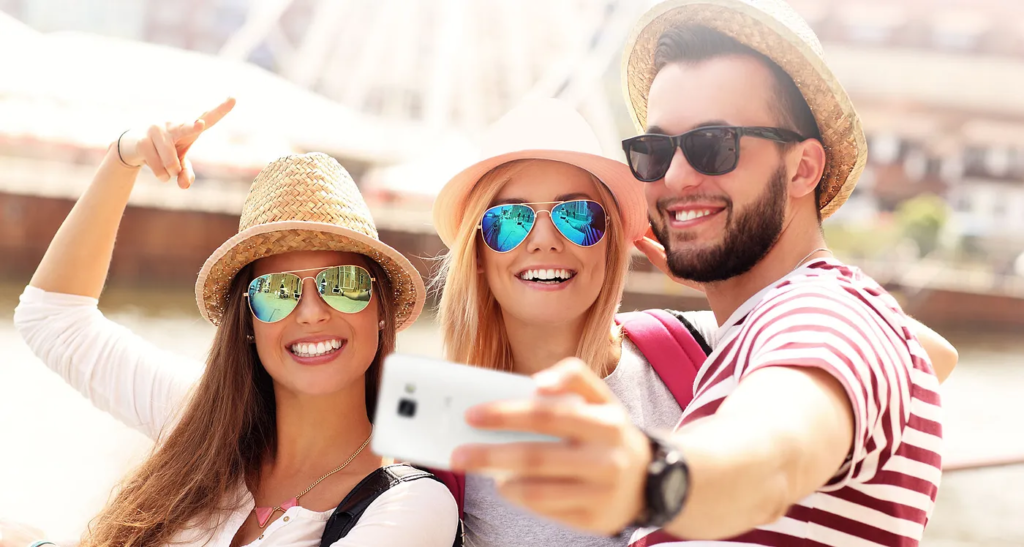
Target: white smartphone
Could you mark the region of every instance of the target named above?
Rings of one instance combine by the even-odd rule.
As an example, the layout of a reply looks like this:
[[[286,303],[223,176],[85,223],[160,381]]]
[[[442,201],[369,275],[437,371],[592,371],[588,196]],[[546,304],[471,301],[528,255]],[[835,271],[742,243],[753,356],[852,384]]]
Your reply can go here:
[[[528,399],[536,397],[536,387],[531,377],[421,357],[394,354],[385,358],[375,416],[371,448],[378,455],[439,469],[449,469],[452,451],[462,444],[490,444],[520,442],[541,442],[560,441],[555,437],[523,432],[481,430],[468,425],[464,417],[467,409],[478,404],[495,401]]]

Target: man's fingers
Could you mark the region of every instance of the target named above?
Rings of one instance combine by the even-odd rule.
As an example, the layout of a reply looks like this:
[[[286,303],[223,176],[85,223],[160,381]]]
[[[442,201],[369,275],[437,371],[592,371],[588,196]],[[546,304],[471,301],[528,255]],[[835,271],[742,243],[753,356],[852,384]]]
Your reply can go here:
[[[510,443],[498,445],[466,445],[458,448],[453,457],[453,466],[461,470],[478,472],[509,473],[520,478],[540,478],[566,480],[588,480],[600,483],[612,482],[618,474],[618,463],[606,448],[593,444],[583,445],[553,442],[549,443],[538,442],[534,443]]]
[[[470,409],[467,413],[467,421],[470,425],[483,429],[527,432],[584,442],[614,445],[619,441],[620,414],[616,412],[617,408],[611,405],[589,405],[567,400],[536,399],[532,400],[503,401],[479,405]]]
[[[518,478],[509,480],[498,480],[496,486],[501,495],[510,501],[533,511],[545,514],[584,510],[591,506],[594,501],[608,496],[611,489],[608,485],[576,480],[564,480],[529,478]]]
[[[586,403],[602,404],[617,400],[602,378],[597,375],[587,364],[577,358],[568,358],[557,363],[548,369],[534,375],[534,379],[537,385],[539,395],[579,395]],[[603,367],[605,363],[596,363]]]

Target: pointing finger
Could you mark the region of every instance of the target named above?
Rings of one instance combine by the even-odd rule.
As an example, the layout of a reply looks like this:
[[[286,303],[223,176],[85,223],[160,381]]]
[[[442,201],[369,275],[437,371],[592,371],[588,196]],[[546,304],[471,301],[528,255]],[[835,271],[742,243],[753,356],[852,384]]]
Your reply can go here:
[[[212,127],[217,123],[233,109],[236,102],[234,98],[229,97],[215,108],[202,114],[197,120],[205,122],[205,129],[208,129]]]
[[[196,120],[192,122],[178,125],[170,129],[171,139],[177,144],[185,141],[192,142],[205,130],[205,123],[201,120]]]

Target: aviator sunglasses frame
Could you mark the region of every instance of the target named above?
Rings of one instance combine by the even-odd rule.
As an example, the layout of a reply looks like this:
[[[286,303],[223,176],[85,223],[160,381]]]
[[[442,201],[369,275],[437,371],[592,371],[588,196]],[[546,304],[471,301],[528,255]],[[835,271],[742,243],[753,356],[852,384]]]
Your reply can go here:
[[[607,233],[607,212],[601,203],[593,200],[568,200],[562,201],[514,203],[500,204],[487,208],[481,216],[481,219],[476,228],[480,231],[484,245],[493,252],[503,254],[510,252],[522,245],[536,226],[539,213],[547,213],[559,235],[574,245],[583,248],[588,248],[598,244],[604,239]],[[488,243],[483,224],[488,213],[496,209],[516,206],[523,206],[532,211],[534,216],[532,224],[517,244],[506,250],[502,251],[494,248]],[[598,239],[589,245],[578,244],[565,234],[552,217],[552,213],[556,208],[571,203],[585,203],[589,206],[596,205],[604,219],[605,228]],[[537,210],[533,205],[552,205],[548,210]]]
[[[376,278],[364,267],[352,264],[346,264],[320,268],[311,268],[278,272],[273,272],[256,276],[248,285],[245,295],[249,308],[255,320],[269,324],[276,323],[290,316],[297,308],[305,292],[303,288],[305,279],[312,279],[316,288],[316,292],[323,302],[337,312],[347,314],[355,314],[364,311],[369,305],[373,297],[373,289]],[[259,279],[282,274],[290,274],[299,278],[298,287],[298,297],[294,299],[294,306],[284,315],[272,321],[265,321],[260,318],[253,307],[252,297],[249,296],[253,290],[253,286]],[[368,289],[369,297],[361,309],[353,311],[340,310],[329,302],[321,291],[321,282],[316,279],[329,270],[342,268],[351,268],[361,271],[370,281]],[[317,270],[316,275],[304,277],[296,274],[300,272],[308,272]]]
[[[736,169],[740,160],[740,140],[744,135],[781,143],[803,142],[806,138],[795,132],[787,129],[774,127],[710,125],[699,127],[675,136],[653,133],[644,134],[623,140],[622,145],[628,165],[635,178],[641,182],[652,183],[664,178],[671,166],[676,149],[680,149],[690,166],[699,173],[709,176],[719,176],[727,174]],[[715,147],[713,154],[703,154],[706,156],[719,156],[722,146],[727,146],[731,138],[732,150],[731,164],[725,169],[704,169],[693,160],[699,151],[693,149],[693,136],[702,132],[708,133],[713,131],[724,133],[711,146]],[[664,168],[645,178],[637,170],[630,150],[637,144],[654,142],[663,144],[667,141],[671,146],[662,148],[661,154],[668,154],[663,160]]]

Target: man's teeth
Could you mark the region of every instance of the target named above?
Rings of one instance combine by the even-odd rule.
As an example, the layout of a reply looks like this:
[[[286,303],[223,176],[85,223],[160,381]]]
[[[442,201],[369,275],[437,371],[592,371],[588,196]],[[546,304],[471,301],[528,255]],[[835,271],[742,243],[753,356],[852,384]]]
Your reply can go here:
[[[342,346],[343,342],[339,339],[332,339],[334,340],[323,341],[315,343],[297,343],[292,345],[290,349],[294,353],[299,356],[306,357],[312,357],[324,355],[336,351]]]
[[[531,269],[520,273],[519,277],[524,280],[529,281],[546,281],[550,280],[561,281],[565,281],[571,278],[576,273],[566,269]]]
[[[687,221],[692,220],[713,214],[711,210],[681,210],[675,212],[675,220],[680,221]]]

